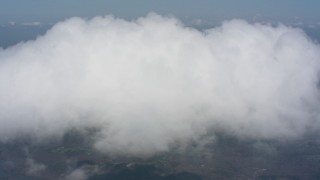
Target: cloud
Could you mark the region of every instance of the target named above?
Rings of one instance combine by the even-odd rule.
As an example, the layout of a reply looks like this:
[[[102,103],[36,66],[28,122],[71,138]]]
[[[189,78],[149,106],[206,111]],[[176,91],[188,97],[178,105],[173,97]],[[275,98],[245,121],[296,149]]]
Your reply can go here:
[[[319,97],[318,80],[320,53],[319,46],[313,43],[301,30],[281,25],[275,27],[259,24],[251,24],[241,20],[227,21],[219,27],[202,31],[183,26],[177,19],[164,17],[154,14],[132,21],[128,21],[110,16],[94,18],[90,20],[74,18],[58,23],[43,36],[38,39],[0,50],[0,140],[6,141],[26,135],[41,139],[53,136],[60,136],[71,128],[81,129],[91,127],[100,130],[95,139],[95,148],[107,154],[142,156],[168,151],[174,146],[182,146],[192,141],[200,141],[202,137],[219,132],[235,135],[241,138],[268,139],[291,138],[298,137],[312,128],[317,128],[319,123]]]
[[[28,22],[22,23],[22,25],[27,26],[39,26],[42,24],[39,22],[34,21],[36,22]]]
[[[96,166],[82,166],[82,167],[75,169],[68,173],[64,178],[66,180],[85,180],[92,176],[96,174],[99,174],[100,169]]]
[[[67,180],[86,180],[88,177],[86,173],[83,169],[77,169],[73,171],[64,178]]]
[[[199,19],[194,19],[192,20],[192,24],[197,26],[202,25],[206,25],[209,23],[202,19],[197,18]]]
[[[33,159],[29,158],[26,159],[27,170],[27,174],[34,175],[36,175],[42,172],[46,169],[46,166],[42,164],[38,163],[36,163]]]
[[[17,24],[15,21],[11,21],[7,23],[10,25],[13,26]]]
[[[24,148],[24,149],[26,156],[25,165],[26,163],[26,173],[30,175],[38,175],[44,171],[47,167],[44,164],[36,162],[30,155],[29,150],[28,148]]]

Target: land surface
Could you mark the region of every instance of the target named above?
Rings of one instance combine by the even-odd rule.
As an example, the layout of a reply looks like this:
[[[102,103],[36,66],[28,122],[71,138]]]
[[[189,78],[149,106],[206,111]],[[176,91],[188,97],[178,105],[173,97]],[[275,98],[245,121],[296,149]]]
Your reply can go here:
[[[314,135],[308,135],[303,138],[287,141],[272,141],[240,140],[234,137],[223,135],[217,135],[215,141],[204,147],[199,147],[195,144],[183,150],[174,150],[147,158],[127,157],[112,156],[100,153],[93,149],[89,135],[73,130],[65,134],[61,141],[53,140],[39,143],[27,138],[22,138],[5,143],[0,143],[0,179],[66,179],[76,177],[71,175],[77,171],[88,179],[97,180],[101,179],[124,180],[192,180],[231,179],[252,179],[271,180],[286,179],[290,180],[307,179],[320,179],[320,140],[318,136]]]

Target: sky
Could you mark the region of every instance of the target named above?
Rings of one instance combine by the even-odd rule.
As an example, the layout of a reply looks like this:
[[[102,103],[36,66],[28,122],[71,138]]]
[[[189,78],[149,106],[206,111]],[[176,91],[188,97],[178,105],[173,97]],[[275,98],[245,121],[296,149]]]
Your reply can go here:
[[[185,0],[119,0],[115,1],[105,0],[19,0],[0,0],[0,25],[8,24],[8,22],[25,23],[35,22],[48,23],[54,23],[70,17],[77,16],[90,18],[95,16],[112,14],[118,17],[128,19],[132,19],[137,17],[144,16],[150,12],[155,12],[162,15],[174,16],[188,23],[199,19],[211,22],[220,22],[226,19],[241,18],[249,20],[262,20],[282,22],[297,23],[302,22],[315,23],[319,22],[320,13],[319,9],[320,5],[320,1],[316,0],[240,0]]]

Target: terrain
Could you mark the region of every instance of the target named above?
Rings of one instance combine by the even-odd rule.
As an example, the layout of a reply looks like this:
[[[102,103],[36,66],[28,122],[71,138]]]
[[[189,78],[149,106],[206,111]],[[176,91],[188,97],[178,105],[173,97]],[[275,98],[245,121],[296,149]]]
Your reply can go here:
[[[90,141],[90,135],[74,130],[72,130],[65,135],[61,141],[54,140],[43,143],[39,143],[27,138],[21,138],[17,140],[6,143],[1,143],[0,148],[0,179],[90,179],[95,180],[102,179],[123,180],[121,179],[150,180],[181,180],[238,179],[258,179],[267,180],[286,179],[290,180],[307,179],[320,179],[320,141],[318,136],[314,135],[307,135],[303,138],[294,140],[277,142],[273,141],[241,140],[231,136],[223,135],[217,135],[215,140],[204,147],[200,147],[195,144],[189,146],[183,150],[179,149],[145,158],[112,156],[99,153],[92,148]]]

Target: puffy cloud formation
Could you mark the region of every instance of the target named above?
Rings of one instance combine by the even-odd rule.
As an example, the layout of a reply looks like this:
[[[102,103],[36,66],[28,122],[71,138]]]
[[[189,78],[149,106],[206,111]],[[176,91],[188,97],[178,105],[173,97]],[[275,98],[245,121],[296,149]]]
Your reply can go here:
[[[234,20],[223,23],[221,27],[201,31],[185,26],[176,19],[163,17],[155,14],[151,14],[133,21],[127,21],[110,16],[98,17],[88,20],[73,18],[57,24],[43,36],[34,41],[29,41],[0,51],[0,139],[4,141],[26,135],[41,138],[60,135],[72,128],[94,127],[100,130],[95,139],[95,147],[104,153],[142,156],[170,150],[171,146],[200,140],[202,136],[219,131],[245,138],[270,139],[299,136],[311,128],[319,125],[319,83],[320,53],[319,46],[311,41],[301,30],[280,25],[276,27],[259,24],[250,24],[241,20]]]

